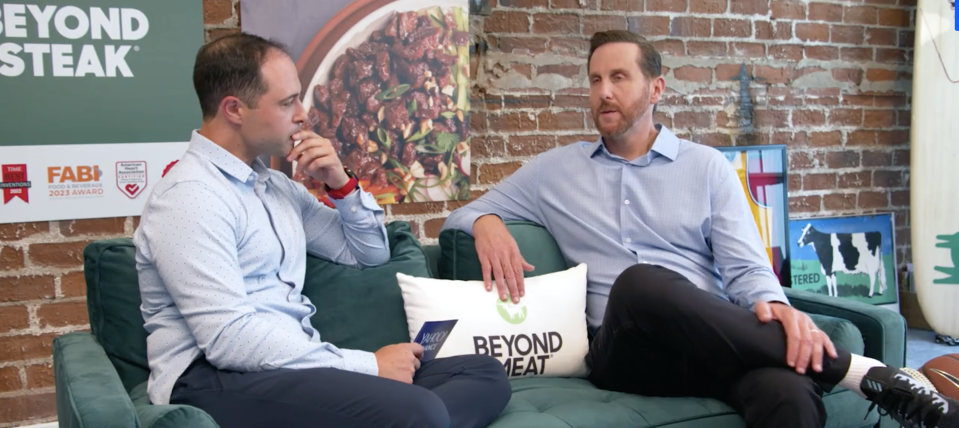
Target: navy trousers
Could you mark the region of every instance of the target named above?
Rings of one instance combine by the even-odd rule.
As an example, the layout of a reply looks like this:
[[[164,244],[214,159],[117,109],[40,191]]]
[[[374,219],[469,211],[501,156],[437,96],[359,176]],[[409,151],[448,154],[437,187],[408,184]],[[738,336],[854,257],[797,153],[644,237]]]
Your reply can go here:
[[[248,373],[219,370],[202,358],[190,366],[178,380],[171,396],[171,403],[192,405],[205,411],[223,428],[284,427],[409,428],[485,427],[501,413],[511,396],[511,389],[502,364],[490,356],[470,355],[438,359],[424,363],[415,375],[412,385],[384,378],[329,368],[301,369],[285,369]]]

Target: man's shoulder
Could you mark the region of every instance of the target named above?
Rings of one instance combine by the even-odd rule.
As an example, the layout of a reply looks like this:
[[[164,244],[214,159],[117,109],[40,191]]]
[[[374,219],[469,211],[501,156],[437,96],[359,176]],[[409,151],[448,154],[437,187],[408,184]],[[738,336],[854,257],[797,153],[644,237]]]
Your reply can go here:
[[[577,141],[577,142],[552,148],[539,154],[534,157],[534,160],[541,161],[552,161],[562,159],[568,161],[573,157],[580,156],[588,158],[591,151],[595,150],[595,142],[583,141]]]
[[[160,179],[147,202],[144,210],[148,212],[150,206],[173,198],[178,199],[203,198],[207,204],[215,204],[219,201],[225,201],[225,196],[232,193],[229,189],[229,182],[214,165],[191,153],[187,152],[167,174]]]
[[[679,158],[690,167],[699,168],[704,168],[704,170],[712,170],[718,166],[722,166],[729,163],[724,153],[714,147],[687,140],[680,140],[679,154]]]

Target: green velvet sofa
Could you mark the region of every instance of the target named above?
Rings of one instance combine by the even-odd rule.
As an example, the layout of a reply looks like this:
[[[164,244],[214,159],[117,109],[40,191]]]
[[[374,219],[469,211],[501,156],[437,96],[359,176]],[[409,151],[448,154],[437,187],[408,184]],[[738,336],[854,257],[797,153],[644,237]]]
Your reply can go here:
[[[145,393],[148,371],[145,355],[146,348],[132,240],[124,238],[92,242],[83,250],[91,332],[69,333],[54,339],[53,350],[58,415],[60,427],[112,428],[117,427],[217,427],[214,421],[201,410],[185,405],[151,405]],[[414,237],[407,222],[393,222],[388,225],[392,255],[388,264],[368,269],[356,269],[309,257],[304,294],[316,304],[318,312],[312,320],[324,339],[346,348],[373,350],[387,344],[409,340],[401,295],[395,281],[395,273],[456,279],[481,279],[471,236],[460,232],[443,231],[438,245],[423,247]],[[583,379],[559,378],[514,379],[512,399],[492,428],[597,427],[612,428],[671,427],[744,427],[742,419],[727,405],[710,399],[645,397],[599,390]],[[786,290],[794,305],[812,315],[819,326],[838,344],[898,367],[904,365],[905,325],[902,317],[885,309],[793,290]],[[537,268],[529,277],[567,268],[553,238],[541,227],[525,223],[508,224],[525,258]],[[867,415],[868,402],[841,387],[824,397],[831,428],[873,427],[881,420],[875,410]],[[884,417],[880,426],[896,426]]]

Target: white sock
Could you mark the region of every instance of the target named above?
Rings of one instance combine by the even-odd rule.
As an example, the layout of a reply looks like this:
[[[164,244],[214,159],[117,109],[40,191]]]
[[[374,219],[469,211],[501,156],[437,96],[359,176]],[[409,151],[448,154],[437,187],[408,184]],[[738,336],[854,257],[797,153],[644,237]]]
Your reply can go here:
[[[839,383],[839,385],[856,393],[866,399],[865,395],[861,390],[860,385],[865,375],[871,368],[885,366],[882,362],[874,359],[854,354],[851,354],[850,366],[844,378]]]

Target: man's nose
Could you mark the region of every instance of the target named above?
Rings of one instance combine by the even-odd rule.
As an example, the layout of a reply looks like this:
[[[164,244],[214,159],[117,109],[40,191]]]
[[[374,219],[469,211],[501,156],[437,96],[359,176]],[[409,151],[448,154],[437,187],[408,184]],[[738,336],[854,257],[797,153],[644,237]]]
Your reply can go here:
[[[603,81],[599,83],[600,97],[604,100],[611,100],[613,91],[612,90],[612,86],[607,81]]]
[[[308,115],[304,105],[300,101],[299,99],[296,99],[294,104],[295,104],[296,111],[293,117],[294,123],[300,124],[301,126],[308,121]]]

